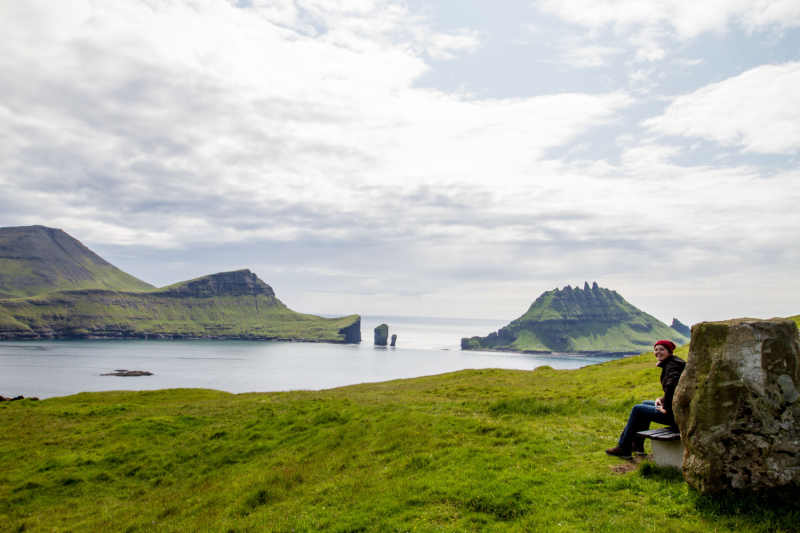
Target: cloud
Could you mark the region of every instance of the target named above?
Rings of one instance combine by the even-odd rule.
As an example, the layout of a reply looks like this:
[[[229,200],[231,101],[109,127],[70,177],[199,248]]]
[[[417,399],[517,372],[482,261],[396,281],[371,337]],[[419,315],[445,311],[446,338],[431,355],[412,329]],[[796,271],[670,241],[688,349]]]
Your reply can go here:
[[[665,58],[664,41],[671,38],[683,43],[693,40],[705,33],[722,34],[737,26],[748,33],[768,31],[779,32],[800,26],[800,4],[792,0],[711,0],[700,2],[680,0],[540,0],[535,4],[542,12],[554,15],[570,23],[579,25],[595,31],[604,28],[611,28],[616,35],[628,37],[637,50],[636,59],[650,61],[659,61]]]
[[[91,214],[95,234],[167,246],[210,239],[230,240],[260,238],[291,240],[309,234],[332,239],[353,238],[366,230],[357,220],[369,220],[374,210],[370,207],[388,186],[402,194],[423,184],[481,183],[492,174],[508,187],[528,180],[530,164],[550,149],[609,119],[630,101],[624,94],[563,94],[530,98],[475,101],[433,90],[410,88],[414,80],[429,68],[413,50],[428,47],[430,34],[424,27],[417,32],[394,5],[377,2],[254,2],[246,9],[210,0],[189,3],[120,1],[95,4],[77,1],[58,4],[71,13],[62,21],[46,2],[31,2],[2,18],[6,26],[31,30],[5,33],[0,76],[3,149],[2,180],[17,201],[47,202],[49,217],[73,228]],[[434,36],[439,51],[475,47],[474,36],[462,32],[450,37]],[[376,230],[394,232],[375,212]],[[424,42],[402,40],[421,34]]]
[[[0,225],[44,224],[62,228],[146,280],[161,285],[219,270],[252,268],[299,310],[378,313],[516,317],[543,290],[593,279],[620,291],[652,279],[664,284],[690,279],[696,288],[711,280],[757,277],[784,281],[800,240],[792,223],[799,183],[796,167],[776,173],[745,165],[681,167],[673,161],[682,151],[659,137],[673,130],[686,134],[680,120],[654,119],[646,136],[634,128],[615,165],[611,153],[598,160],[552,160],[553,149],[607,134],[603,127],[620,127],[634,100],[623,91],[576,91],[527,97],[484,99],[414,85],[431,67],[426,57],[461,57],[480,46],[484,35],[468,28],[444,35],[408,13],[404,4],[389,1],[253,0],[248,4],[214,0],[27,1],[0,4]],[[588,66],[611,58],[612,50],[579,43],[585,50],[572,58]],[[778,102],[793,90],[782,81]],[[766,201],[770,209],[752,206],[755,196]],[[735,141],[750,146],[746,130]],[[757,221],[741,216],[744,211],[761,215]]]
[[[712,0],[701,2],[681,0],[541,0],[536,5],[544,12],[554,14],[569,22],[592,28],[598,28],[610,25],[618,32],[625,33],[640,28],[665,29],[681,40],[693,39],[704,33],[721,33],[727,31],[732,24],[737,24],[749,32],[800,27],[800,5],[791,0]]]
[[[623,52],[624,50],[618,48],[595,45],[586,45],[582,46],[568,45],[564,45],[564,51],[559,60],[560,63],[571,68],[590,68],[606,66],[609,64],[609,57]]]
[[[786,64],[760,66],[723,81],[708,85],[692,93],[676,98],[660,116],[645,121],[641,124],[655,134],[702,138],[726,146],[741,146],[744,152],[764,154],[795,154],[800,146],[800,92],[796,91],[800,83],[800,62],[791,62]]]
[[[464,51],[472,53],[478,49],[481,45],[481,32],[467,29],[461,29],[456,32],[451,34],[436,32],[427,32],[422,34],[421,40],[427,43],[426,51],[433,59],[444,60],[454,59],[456,57],[452,52]]]

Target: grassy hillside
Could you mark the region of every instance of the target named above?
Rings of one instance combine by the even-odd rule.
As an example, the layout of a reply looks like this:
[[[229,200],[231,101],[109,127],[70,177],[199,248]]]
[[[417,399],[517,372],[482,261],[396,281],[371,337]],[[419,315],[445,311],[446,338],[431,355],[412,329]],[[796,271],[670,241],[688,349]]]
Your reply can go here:
[[[633,472],[627,462],[605,456],[603,449],[613,445],[634,401],[658,395],[658,371],[650,354],[572,371],[557,371],[544,367],[532,372],[501,370],[468,370],[450,374],[327,390],[235,395],[205,390],[93,393],[36,402],[27,400],[0,404],[0,531],[35,531],[386,532],[471,531],[716,532],[797,531],[800,515],[797,500],[767,503],[752,498],[719,502],[698,498],[680,478],[647,464]]]
[[[356,315],[332,319],[294,312],[277,299],[272,288],[248,270],[243,270],[206,276],[157,289],[116,268],[61,230],[38,226],[0,228],[0,339],[53,338],[182,338],[277,339],[328,342],[360,342],[360,317]]]
[[[203,277],[149,292],[119,292],[95,290],[61,292],[22,299],[0,300],[0,338],[158,338],[162,337],[279,339],[332,342],[358,342],[360,338],[360,317],[356,315],[329,319],[292,311],[276,298],[272,289],[248,270],[243,270]]]
[[[120,291],[140,291],[154,289],[154,287],[126,273],[107,262],[78,241],[61,230],[38,226],[0,228],[0,298],[28,297],[62,290],[97,289]]]
[[[587,282],[583,289],[568,287],[546,292],[536,299],[525,314],[497,332],[484,337],[462,338],[462,349],[493,350],[525,352],[617,353],[622,354],[635,354],[652,346],[656,340],[669,339],[680,345],[688,342],[688,338],[652,316],[639,310],[614,291],[598,287],[596,283],[590,288]]]

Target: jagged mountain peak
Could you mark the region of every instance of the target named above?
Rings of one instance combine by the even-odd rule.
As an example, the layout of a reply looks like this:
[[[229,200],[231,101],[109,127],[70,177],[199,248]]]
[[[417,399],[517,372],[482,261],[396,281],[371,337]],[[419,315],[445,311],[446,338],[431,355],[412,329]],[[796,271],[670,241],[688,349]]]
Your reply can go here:
[[[688,341],[686,337],[657,319],[633,306],[615,291],[600,287],[594,282],[591,288],[586,281],[583,288],[567,286],[545,292],[536,299],[525,314],[497,332],[485,337],[476,337],[462,340],[462,349],[495,349],[511,351],[599,353],[639,353],[652,346],[655,341],[664,338],[682,344]]]

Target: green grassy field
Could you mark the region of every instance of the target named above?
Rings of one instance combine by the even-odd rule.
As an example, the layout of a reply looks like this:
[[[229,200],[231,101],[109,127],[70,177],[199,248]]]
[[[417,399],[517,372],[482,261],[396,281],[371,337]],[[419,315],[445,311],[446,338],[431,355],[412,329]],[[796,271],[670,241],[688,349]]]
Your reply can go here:
[[[41,401],[25,400],[0,404],[0,531],[154,531],[273,532],[582,531],[611,532],[674,531],[798,531],[800,506],[796,501],[764,500],[746,497],[715,502],[695,495],[680,477],[645,462],[638,466],[606,456],[603,450],[614,445],[632,404],[660,393],[652,354],[560,372],[546,367],[533,371],[469,370],[443,375],[311,392],[233,394],[204,390],[90,393]]]

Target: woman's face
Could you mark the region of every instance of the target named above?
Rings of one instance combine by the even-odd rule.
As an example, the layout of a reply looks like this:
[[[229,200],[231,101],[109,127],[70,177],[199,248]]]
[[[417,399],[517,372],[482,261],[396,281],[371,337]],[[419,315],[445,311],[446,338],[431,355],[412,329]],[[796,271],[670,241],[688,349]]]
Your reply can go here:
[[[654,345],[654,351],[656,359],[660,362],[666,359],[670,354],[666,347],[662,345]]]

